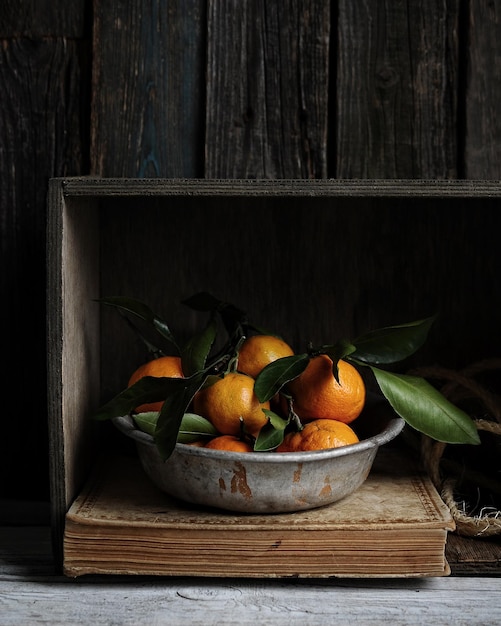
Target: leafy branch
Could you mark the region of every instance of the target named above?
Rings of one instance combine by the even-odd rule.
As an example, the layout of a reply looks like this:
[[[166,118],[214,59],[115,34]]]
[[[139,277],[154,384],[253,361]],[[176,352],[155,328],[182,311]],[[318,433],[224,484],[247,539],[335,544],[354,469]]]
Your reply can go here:
[[[423,378],[388,372],[375,365],[392,365],[407,358],[416,352],[425,342],[435,317],[430,317],[423,320],[376,330],[349,341],[344,340],[332,345],[326,345],[303,354],[282,358],[266,366],[258,376],[255,385],[255,392],[261,402],[268,400],[285,388],[289,382],[301,374],[306,368],[310,360],[321,354],[327,354],[333,361],[333,374],[337,378],[337,363],[341,358],[358,367],[370,367],[383,395],[396,413],[415,429],[438,441],[453,443],[479,444],[480,440],[474,422],[466,413],[450,402],[437,390]]]

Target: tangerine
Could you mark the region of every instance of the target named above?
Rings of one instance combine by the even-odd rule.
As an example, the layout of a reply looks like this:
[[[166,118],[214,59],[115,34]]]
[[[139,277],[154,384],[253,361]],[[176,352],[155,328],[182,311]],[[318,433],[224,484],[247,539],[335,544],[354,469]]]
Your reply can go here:
[[[274,361],[280,358],[293,355],[294,353],[291,347],[283,340],[277,336],[269,335],[260,334],[247,337],[239,349],[237,370],[254,378],[256,378],[265,366]]]
[[[205,446],[205,448],[238,452],[253,452],[253,449],[251,445],[245,441],[238,438],[238,437],[231,435],[221,435],[210,440]]]
[[[315,450],[336,448],[360,442],[358,437],[350,426],[342,422],[331,419],[318,419],[307,423],[300,431],[287,433],[282,443],[276,448],[276,452],[290,452],[311,451]]]
[[[349,363],[343,360],[338,360],[338,382],[333,373],[333,361],[326,355],[319,355],[311,359],[306,368],[299,376],[288,384],[288,389],[294,401],[293,408],[299,418],[304,420],[317,419],[333,419],[348,424],[355,420],[360,414],[365,404],[366,392],[365,384],[358,370]]]
[[[133,373],[130,378],[127,386],[129,387],[145,376],[160,377],[180,378],[184,377],[181,364],[181,358],[177,356],[163,356],[147,362],[138,367]],[[138,413],[150,411],[160,412],[164,401],[159,402],[147,403],[140,405],[134,410]]]
[[[213,384],[198,391],[195,395],[193,401],[194,412],[208,419],[221,434],[238,436],[241,432],[241,419],[248,433],[256,437],[260,430],[268,421],[263,409],[270,409],[270,402],[261,403],[254,392],[254,379],[246,374],[235,372],[230,372]]]

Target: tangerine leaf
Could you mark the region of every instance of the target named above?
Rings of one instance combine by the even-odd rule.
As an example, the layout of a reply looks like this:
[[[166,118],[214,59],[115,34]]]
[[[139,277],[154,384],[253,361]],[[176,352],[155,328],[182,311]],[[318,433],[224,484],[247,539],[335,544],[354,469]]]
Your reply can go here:
[[[196,311],[215,312],[219,313],[223,321],[227,327],[232,328],[237,325],[241,324],[246,321],[246,313],[232,304],[219,299],[206,292],[200,292],[181,302]]]
[[[261,428],[254,445],[254,451],[259,452],[259,451],[264,452],[272,450],[282,443],[285,429],[289,422],[289,420],[281,417],[272,411],[263,409],[268,418],[267,424]]]
[[[182,418],[178,434],[177,441],[181,443],[190,443],[206,436],[212,437],[219,434],[211,422],[202,416],[192,413],[185,413]]]
[[[268,418],[269,422],[275,429],[280,430],[285,430],[290,421],[288,418],[284,418],[273,411],[266,409],[262,409],[265,414]]]
[[[352,341],[357,350],[352,354],[353,358],[364,363],[378,365],[395,363],[408,357],[417,351],[425,342],[432,324],[435,319],[435,315],[425,319],[395,326],[391,326],[369,332]]]
[[[260,402],[265,402],[269,400],[286,384],[301,374],[306,368],[311,357],[307,354],[300,355],[294,355],[280,358],[268,364],[259,374],[256,379],[254,386],[254,390]]]
[[[208,356],[214,343],[217,331],[217,325],[215,319],[211,317],[206,326],[202,331],[193,335],[181,351],[182,368],[185,375],[189,376],[205,368]]]
[[[333,361],[333,365],[332,369],[335,380],[339,383],[338,361],[347,357],[351,354],[356,351],[356,347],[350,342],[346,340],[342,340],[333,345],[321,346],[315,353],[325,354]]]
[[[181,424],[184,415],[195,394],[201,387],[205,381],[206,375],[201,371],[189,378],[180,379],[184,384],[176,389],[176,391],[166,398],[159,415],[154,437],[159,452],[163,460],[169,458],[175,447]]]
[[[133,419],[139,429],[153,436],[155,431],[156,426],[158,419],[159,412],[144,412],[138,413],[133,415]]]
[[[178,442],[185,443],[190,443],[199,439],[204,436],[213,436],[217,435],[217,431],[209,420],[199,415],[192,413],[185,413],[182,418],[177,439]],[[159,415],[159,412],[143,412],[133,415],[133,419],[140,430],[154,436]]]
[[[185,385],[185,379],[181,378],[160,377],[144,376],[131,386],[121,392],[108,402],[100,407],[92,416],[95,420],[105,420],[129,414],[138,406],[144,403],[156,402],[163,401],[172,394],[176,392]]]
[[[229,336],[233,338],[238,342],[239,338],[246,333],[246,330],[248,326],[248,322],[246,313],[231,304],[223,303],[218,310],[218,312]]]
[[[155,314],[147,305],[140,301],[135,299],[118,296],[112,296],[97,300],[103,304],[114,307],[123,313],[132,314],[146,322],[149,326],[172,344],[178,349],[176,340],[167,323]]]
[[[343,359],[356,351],[356,347],[349,341],[346,340],[342,340],[337,343],[333,345],[326,345],[322,346],[315,351],[315,353],[325,354],[331,358],[334,363],[337,363],[338,360]]]
[[[221,301],[216,298],[208,292],[199,292],[182,301],[182,303],[191,308],[198,311],[205,312],[216,311],[219,307],[221,305]]]
[[[438,441],[448,443],[471,444],[476,445],[481,442],[474,422],[467,414],[450,402],[436,389],[423,378],[407,375],[391,373],[371,367],[381,391],[397,414],[416,430]]]
[[[246,334],[246,330],[248,327],[248,322],[246,313],[232,304],[219,299],[206,292],[200,292],[181,302],[194,310],[217,313],[220,317],[233,345],[236,345],[242,336]],[[228,350],[231,351],[231,345]]]

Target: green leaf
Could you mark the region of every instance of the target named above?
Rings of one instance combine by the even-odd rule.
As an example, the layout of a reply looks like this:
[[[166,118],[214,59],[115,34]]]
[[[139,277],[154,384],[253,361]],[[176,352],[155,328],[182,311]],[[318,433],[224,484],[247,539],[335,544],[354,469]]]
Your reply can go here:
[[[202,386],[206,377],[206,373],[200,372],[190,378],[178,379],[184,382],[184,385],[180,387],[166,399],[160,412],[154,437],[158,449],[163,460],[166,460],[172,453],[175,447],[183,416],[195,394]]]
[[[268,419],[270,424],[277,430],[284,430],[290,422],[290,419],[284,418],[276,413],[270,410],[266,409],[262,409]]]
[[[383,394],[398,415],[402,417],[413,428],[438,441],[449,443],[470,444],[476,445],[481,442],[474,422],[467,414],[451,403],[437,390],[425,380],[419,377],[390,373],[377,368],[371,367]]]
[[[343,359],[347,356],[355,352],[356,348],[350,341],[342,340],[333,345],[327,345],[321,346],[318,350],[318,352],[328,355],[335,363],[340,359]]]
[[[181,443],[190,443],[198,440],[205,436],[215,437],[218,433],[218,432],[210,421],[200,415],[192,413],[185,413],[182,418],[178,434],[177,441]]]
[[[269,420],[268,422],[260,431],[254,445],[254,451],[269,451],[275,449],[284,440],[284,432],[289,422],[289,419],[284,419],[272,411],[264,410]]]
[[[112,296],[98,300],[103,304],[117,308],[123,313],[128,313],[134,315],[147,323],[150,327],[161,335],[165,339],[166,339],[178,349],[177,343],[174,336],[166,322],[156,315],[147,305],[140,301],[135,299],[118,296]]]
[[[215,318],[211,318],[203,330],[193,335],[181,351],[182,367],[185,376],[189,376],[205,368],[208,356],[214,343],[217,331],[217,326]]]
[[[111,400],[102,406],[92,415],[93,419],[100,420],[106,420],[115,417],[129,414],[138,406],[144,403],[156,402],[165,400],[168,396],[176,392],[186,384],[185,379],[181,378],[157,377],[145,376],[137,381],[135,384],[121,392]]]
[[[209,420],[199,415],[192,413],[185,413],[182,417],[177,439],[178,442],[185,443],[190,443],[199,439],[205,436],[217,436],[218,432]],[[153,436],[155,435],[156,428],[159,416],[159,412],[144,412],[133,415],[133,419],[139,429]]]
[[[159,412],[143,412],[132,415],[134,421],[139,429],[153,436],[154,436],[156,426],[158,419]]]
[[[206,292],[200,292],[183,301],[182,303],[197,311],[211,312],[219,314],[229,336],[233,339],[236,334],[238,342],[238,336],[243,334],[248,325],[247,317],[245,312],[239,309],[232,304],[219,299]]]
[[[351,342],[344,340],[342,340],[333,345],[325,345],[314,351],[315,354],[324,354],[330,357],[333,362],[333,375],[339,384],[338,362],[340,359],[344,359],[357,350]]]
[[[209,293],[207,292],[199,292],[182,301],[182,303],[191,308],[198,311],[205,312],[216,311],[219,307],[221,305],[221,301]]]
[[[260,373],[256,379],[254,386],[254,390],[261,403],[269,400],[288,382],[300,375],[306,368],[311,357],[307,354],[300,354],[281,358],[268,364]]]
[[[378,365],[395,363],[408,357],[417,351],[425,342],[430,328],[436,318],[434,316],[425,319],[396,326],[392,326],[369,332],[352,341],[356,348],[355,352],[351,355],[355,360]]]

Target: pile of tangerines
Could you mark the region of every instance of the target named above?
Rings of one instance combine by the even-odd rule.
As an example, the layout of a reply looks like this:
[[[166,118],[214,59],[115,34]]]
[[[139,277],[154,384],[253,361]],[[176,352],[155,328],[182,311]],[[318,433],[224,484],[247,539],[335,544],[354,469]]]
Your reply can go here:
[[[375,330],[349,340],[345,339],[297,353],[281,338],[250,323],[244,311],[203,291],[182,302],[191,309],[208,315],[206,323],[181,346],[171,331],[169,325],[142,302],[121,296],[102,299],[102,303],[118,309],[144,342],[151,356],[132,374],[125,389],[97,410],[93,419],[103,420],[131,414],[138,428],[152,435],[161,457],[167,460],[178,442],[222,450],[244,451],[297,452],[339,447],[359,442],[354,424],[366,404],[366,387],[357,367],[362,366],[373,376],[383,395],[394,411],[416,430],[438,441],[478,445],[480,441],[476,426],[470,416],[447,400],[435,387],[422,378],[387,370],[414,354],[425,342],[435,316]],[[158,349],[131,318],[137,320],[158,339],[169,344],[169,350]]]
[[[254,387],[257,377],[271,363],[294,355],[293,349],[280,337],[267,334],[254,334],[244,339],[229,370],[212,379],[194,395],[190,409],[194,414],[207,420],[214,428],[198,435],[191,444],[212,449],[246,452],[254,452],[254,441],[269,422],[271,414],[281,417],[288,426],[284,431],[283,439],[273,450],[277,452],[298,452],[340,447],[359,442],[358,436],[349,425],[359,416],[365,404],[366,390],[362,377],[354,366],[343,360],[338,360],[336,377],[332,359],[324,353],[312,357],[303,372],[288,383],[284,390],[262,403],[257,396]],[[184,378],[181,360],[179,356],[161,356],[145,363],[133,372],[128,383],[129,388],[145,376],[155,377]],[[164,405],[161,401],[137,406],[134,411],[137,423],[141,425],[141,413],[159,413]]]

